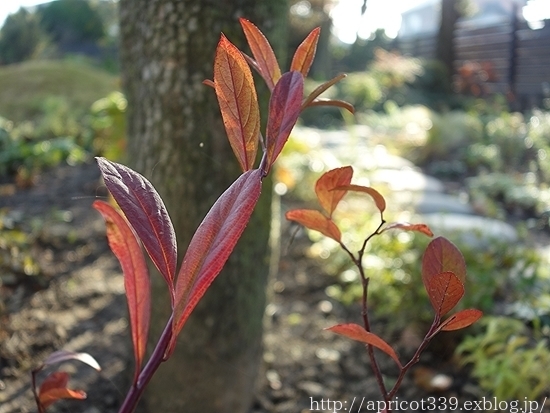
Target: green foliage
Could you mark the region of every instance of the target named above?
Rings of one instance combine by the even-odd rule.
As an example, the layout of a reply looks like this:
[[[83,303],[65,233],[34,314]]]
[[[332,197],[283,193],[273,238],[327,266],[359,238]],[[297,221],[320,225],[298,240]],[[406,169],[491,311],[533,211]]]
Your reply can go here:
[[[5,22],[0,31],[0,64],[8,64],[17,63],[32,57],[40,42],[41,38],[41,34],[38,20],[35,15],[31,14],[23,8],[20,8],[18,12],[7,17]]]
[[[41,25],[45,31],[52,39],[56,43],[62,45],[68,45],[83,42],[89,42],[94,43],[100,40],[105,34],[102,20],[96,9],[87,1],[77,0],[56,0],[39,7],[38,12]]]
[[[27,121],[34,121],[44,115],[45,101],[53,96],[62,97],[72,112],[81,115],[86,114],[93,103],[99,99],[118,89],[118,78],[101,70],[79,62],[59,61],[31,61],[16,65],[0,67],[0,116],[11,120],[16,123]]]
[[[63,161],[74,164],[84,161],[87,157],[86,150],[77,143],[74,136],[48,136],[37,133],[42,125],[35,129],[31,123],[24,123],[16,127],[9,121],[1,120],[0,129],[0,175],[17,174],[20,178],[29,179],[38,171],[44,168],[54,166]],[[54,123],[59,119],[50,119]],[[57,132],[64,132],[63,129]]]
[[[106,157],[116,160],[122,160],[123,158],[126,146],[126,114],[127,101],[123,94],[119,92],[113,92],[104,98],[100,99],[93,104],[91,108],[91,126],[95,133],[93,148],[95,153],[100,153]]]
[[[467,365],[471,364],[473,368],[472,375],[479,380],[480,387],[500,400],[538,400],[548,393],[550,386],[550,376],[547,369],[550,364],[550,351],[548,347],[547,339],[534,340],[521,321],[504,317],[485,317],[479,324],[484,327],[484,332],[475,336],[468,337],[456,348],[462,364]]]
[[[40,274],[40,269],[32,251],[32,247],[37,237],[39,229],[39,224],[35,221],[31,222],[30,228],[23,228],[22,216],[12,213],[6,209],[0,209],[0,284],[13,282],[17,279],[9,279],[24,276],[35,276]]]

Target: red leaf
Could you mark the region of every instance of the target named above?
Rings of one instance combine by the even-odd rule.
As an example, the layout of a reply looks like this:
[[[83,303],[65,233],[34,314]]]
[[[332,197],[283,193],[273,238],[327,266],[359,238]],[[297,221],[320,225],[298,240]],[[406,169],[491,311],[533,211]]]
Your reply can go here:
[[[438,316],[443,316],[456,306],[456,305],[464,295],[464,286],[458,277],[453,272],[444,272],[429,278],[428,284],[426,287],[430,301],[435,311]]]
[[[46,408],[58,400],[63,399],[86,399],[86,393],[82,391],[78,390],[77,391],[66,388],[69,377],[68,373],[64,372],[54,372],[45,379],[41,385],[38,394],[39,404],[44,408]]]
[[[365,330],[362,326],[352,323],[340,324],[325,329],[347,337],[354,340],[371,345],[381,350],[390,356],[397,364],[401,369],[401,364],[397,355],[392,347],[386,342],[378,336]]]
[[[109,161],[98,156],[97,161],[107,187],[140,239],[153,262],[166,281],[168,285],[172,302],[174,293],[173,286],[177,262],[176,237],[169,215],[161,198],[150,182],[144,177],[126,166]]]
[[[146,261],[139,243],[134,233],[125,220],[112,206],[102,201],[95,201],[93,205],[102,215],[106,221],[108,241],[111,249],[120,262],[123,271],[125,288],[128,305],[136,368],[134,382],[137,380],[145,354],[149,327],[151,309],[150,288],[150,281]]]
[[[468,327],[481,318],[483,314],[482,311],[475,309],[465,309],[453,315],[443,322],[439,328],[443,331],[451,331],[460,329]]]
[[[351,166],[343,167],[331,170],[323,174],[317,181],[315,187],[315,191],[321,207],[326,211],[329,216],[331,216],[340,201],[346,194],[347,190],[335,190],[336,188],[349,185],[353,175],[353,170]]]
[[[407,231],[413,231],[422,233],[430,237],[433,237],[433,233],[429,227],[425,224],[420,224],[400,223],[392,223],[385,227],[383,231],[394,229],[399,229]]]
[[[251,71],[241,52],[222,34],[217,47],[214,64],[214,81],[216,94],[221,112],[223,121],[230,144],[243,171],[251,170],[254,164],[259,140],[260,126],[260,119],[258,102]]]
[[[380,212],[383,213],[386,208],[386,202],[384,198],[378,191],[373,188],[359,185],[342,185],[344,186],[339,186],[332,190],[339,190],[360,192],[365,193],[371,196]]]
[[[294,71],[285,73],[276,84],[270,99],[266,134],[267,148],[267,162],[266,173],[270,168],[277,158],[284,146],[300,114],[301,108],[301,102],[303,95],[303,76],[299,73]]]
[[[339,242],[341,238],[341,233],[335,223],[320,212],[315,210],[297,209],[299,210],[293,210],[286,212],[285,216],[289,220],[295,221],[306,227],[306,228],[320,232],[324,235]]]
[[[425,287],[427,288],[429,279],[434,276],[443,272],[453,272],[464,284],[466,279],[466,265],[463,255],[457,247],[447,239],[442,237],[438,237],[431,241],[427,247],[422,259],[422,279]]]
[[[256,169],[243,174],[223,193],[210,210],[196,231],[191,241],[178,274],[176,285],[176,304],[174,310],[173,333],[167,354],[172,354],[177,336],[193,309],[225,264],[247,224],[260,195],[262,174],[260,170]]]
[[[248,19],[240,18],[239,20],[243,29],[246,38],[253,55],[257,67],[260,74],[267,84],[270,91],[273,90],[281,75],[281,71],[278,64],[277,60],[272,48],[264,34],[252,23]]]
[[[302,43],[298,47],[293,57],[290,69],[291,71],[294,70],[301,72],[304,78],[307,77],[315,55],[320,32],[320,27],[318,27],[313,29]]]
[[[55,364],[66,361],[71,360],[77,360],[82,362],[88,365],[98,371],[101,371],[101,368],[97,362],[90,354],[86,353],[77,353],[63,350],[59,350],[54,352],[49,355],[43,363],[43,366]]]

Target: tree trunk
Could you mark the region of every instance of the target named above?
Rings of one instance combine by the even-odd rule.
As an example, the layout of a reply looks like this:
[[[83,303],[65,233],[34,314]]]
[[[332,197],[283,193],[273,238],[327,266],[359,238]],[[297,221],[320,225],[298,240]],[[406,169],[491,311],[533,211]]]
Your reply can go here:
[[[212,78],[214,53],[221,31],[240,48],[244,47],[244,37],[238,21],[239,15],[248,18],[264,32],[276,50],[284,39],[287,8],[285,0],[120,0],[121,50],[123,85],[128,101],[129,164],[149,178],[164,200],[173,221],[177,236],[180,262],[196,228],[216,199],[241,173],[227,141],[214,91],[200,82]],[[262,319],[265,303],[265,286],[268,267],[268,238],[270,214],[270,187],[264,185],[262,196],[246,231],[224,269],[198,306],[182,331],[175,353],[157,372],[146,392],[146,402],[151,412],[217,412],[243,413],[250,407],[261,353]],[[157,274],[152,274],[153,288],[153,306],[151,344],[156,341],[170,313],[169,302],[165,284]],[[260,102],[266,102],[266,95],[259,94]]]

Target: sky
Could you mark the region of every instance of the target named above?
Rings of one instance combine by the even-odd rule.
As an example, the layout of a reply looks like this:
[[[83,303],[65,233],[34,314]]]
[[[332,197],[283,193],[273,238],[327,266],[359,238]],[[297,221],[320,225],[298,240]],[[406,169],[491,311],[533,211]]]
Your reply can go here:
[[[367,14],[361,19],[360,12],[362,0],[340,0],[339,4],[331,11],[334,25],[334,32],[343,42],[353,43],[357,34],[365,38],[369,37],[370,33],[380,27],[385,28],[387,34],[391,37],[396,37],[400,24],[400,13],[429,0],[367,0]],[[0,0],[0,27],[8,15],[15,12],[22,6],[27,7],[43,3],[48,0]],[[543,17],[550,18],[550,0],[529,0],[530,5],[524,11],[524,16],[529,20]]]

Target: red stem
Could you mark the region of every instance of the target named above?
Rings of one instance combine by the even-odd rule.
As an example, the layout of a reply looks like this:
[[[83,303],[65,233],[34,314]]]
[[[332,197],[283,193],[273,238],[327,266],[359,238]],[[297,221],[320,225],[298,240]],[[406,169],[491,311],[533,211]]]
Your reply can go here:
[[[127,394],[123,403],[119,410],[119,413],[133,413],[147,385],[160,365],[164,361],[164,356],[171,338],[172,336],[172,326],[173,314],[168,321],[147,363],[139,375],[135,383],[133,383]]]

